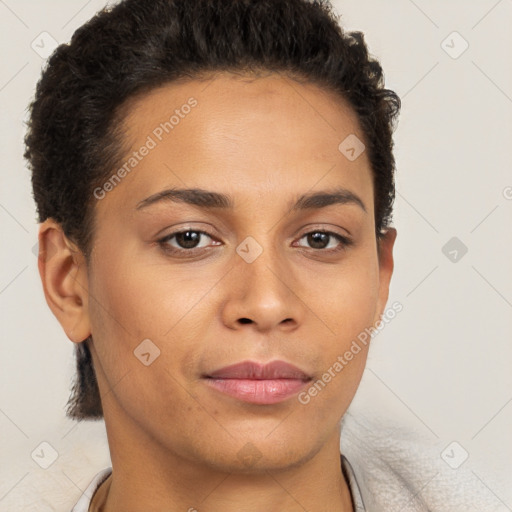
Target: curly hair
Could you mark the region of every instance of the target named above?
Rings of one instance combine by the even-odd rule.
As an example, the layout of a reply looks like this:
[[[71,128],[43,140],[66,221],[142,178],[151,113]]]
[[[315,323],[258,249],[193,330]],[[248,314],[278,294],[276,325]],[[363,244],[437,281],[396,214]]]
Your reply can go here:
[[[260,71],[281,72],[292,78],[315,84],[335,93],[349,103],[358,117],[373,175],[376,236],[379,240],[390,223],[395,193],[394,176],[395,166],[392,135],[401,104],[395,92],[385,88],[382,67],[369,53],[362,32],[345,32],[327,0],[129,0],[124,0],[116,5],[104,8],[74,33],[70,42],[57,47],[43,71],[29,109],[24,155],[32,172],[32,186],[40,223],[50,217],[60,224],[66,236],[76,244],[89,262],[95,228],[95,198],[92,191],[105,182],[123,156],[123,133],[121,127],[128,100],[171,82],[204,78],[223,71],[247,74]],[[104,416],[89,347],[90,337],[75,346],[77,373],[65,414],[74,419],[99,419]]]

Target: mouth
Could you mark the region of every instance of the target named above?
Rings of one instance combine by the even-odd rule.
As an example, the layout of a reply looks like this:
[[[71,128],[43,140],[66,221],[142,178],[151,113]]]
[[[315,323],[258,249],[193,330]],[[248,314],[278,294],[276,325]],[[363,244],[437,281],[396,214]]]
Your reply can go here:
[[[203,376],[205,383],[212,388],[224,394],[244,402],[263,405],[275,404],[286,400],[295,395],[311,381],[312,377],[297,367],[283,361],[276,360],[266,364],[250,361],[246,361],[225,367]]]

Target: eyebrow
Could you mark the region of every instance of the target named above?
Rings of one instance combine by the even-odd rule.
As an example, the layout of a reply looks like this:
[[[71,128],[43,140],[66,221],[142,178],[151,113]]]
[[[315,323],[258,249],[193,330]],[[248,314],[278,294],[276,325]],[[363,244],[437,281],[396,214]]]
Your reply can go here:
[[[184,203],[207,209],[211,208],[234,209],[234,201],[231,196],[221,193],[206,190],[198,188],[186,189],[180,189],[174,188],[164,190],[154,194],[139,202],[135,209],[140,210],[146,208],[151,205],[162,202],[177,202]],[[299,196],[295,203],[291,202],[290,206],[290,210],[320,209],[334,204],[349,205],[357,205],[367,214],[367,210],[365,204],[356,194],[345,188],[337,188],[332,190],[309,193]]]

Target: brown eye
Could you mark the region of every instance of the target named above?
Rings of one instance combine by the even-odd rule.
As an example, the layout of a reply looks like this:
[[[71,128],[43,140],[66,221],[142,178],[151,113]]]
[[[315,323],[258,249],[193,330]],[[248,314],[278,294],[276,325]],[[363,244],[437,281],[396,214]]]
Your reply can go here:
[[[174,236],[178,245],[182,248],[188,249],[195,248],[199,242],[202,235],[196,231],[186,231],[178,233]]]
[[[166,252],[173,253],[183,253],[190,252],[191,254],[195,252],[195,249],[200,250],[207,248],[209,246],[208,239],[213,239],[213,237],[206,232],[199,230],[188,229],[174,232],[157,241],[158,243]]]
[[[325,249],[327,246],[331,238],[331,235],[321,232],[314,232],[306,235],[308,243],[312,248],[319,249]]]
[[[305,238],[310,249],[321,250],[328,252],[334,252],[345,248],[353,243],[351,240],[337,233],[326,231],[318,230],[307,233],[301,237],[301,240]],[[303,245],[298,245],[301,247],[306,247]]]

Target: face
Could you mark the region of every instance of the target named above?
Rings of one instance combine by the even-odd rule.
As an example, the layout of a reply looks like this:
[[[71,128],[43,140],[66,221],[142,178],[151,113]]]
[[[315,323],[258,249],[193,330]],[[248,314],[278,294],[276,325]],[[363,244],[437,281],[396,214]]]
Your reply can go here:
[[[116,178],[96,192],[96,228],[92,256],[87,274],[81,269],[82,288],[88,291],[79,314],[84,331],[75,340],[92,333],[92,350],[109,436],[137,435],[141,442],[198,464],[228,470],[247,470],[247,457],[257,459],[257,469],[283,468],[308,459],[339,434],[340,421],[356,391],[365,365],[368,346],[360,343],[360,350],[349,360],[344,356],[364,329],[375,324],[385,307],[392,268],[392,234],[382,241],[380,260],[375,236],[374,193],[371,170],[366,152],[351,160],[338,147],[349,135],[364,140],[356,116],[342,99],[314,85],[298,83],[276,74],[253,79],[221,74],[211,81],[169,84],[133,101],[125,119],[127,151]],[[248,376],[218,370],[242,362],[268,363],[278,360],[293,365],[303,373],[294,373],[284,366],[257,383]],[[203,192],[180,192],[196,188]],[[308,200],[311,194],[325,194]]]

